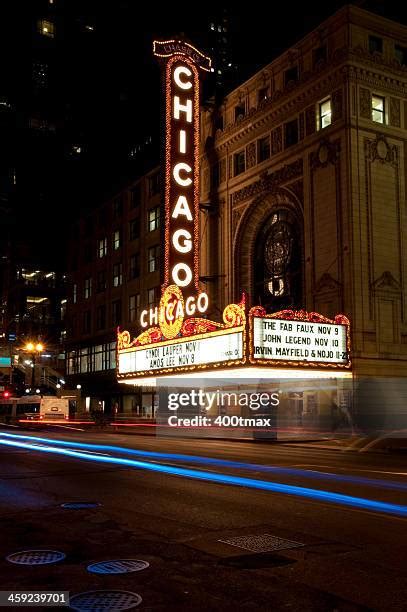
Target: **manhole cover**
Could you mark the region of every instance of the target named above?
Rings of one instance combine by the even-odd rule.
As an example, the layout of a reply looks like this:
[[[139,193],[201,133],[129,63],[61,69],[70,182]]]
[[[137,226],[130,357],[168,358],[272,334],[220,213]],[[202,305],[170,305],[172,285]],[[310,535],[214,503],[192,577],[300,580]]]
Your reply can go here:
[[[61,507],[65,509],[81,509],[92,508],[100,506],[101,504],[97,502],[69,502],[61,504]]]
[[[142,601],[141,596],[136,593],[116,590],[108,591],[101,590],[99,591],[92,591],[81,593],[70,598],[69,604],[71,609],[83,612],[93,611],[96,612],[106,612],[128,610],[137,607]]]
[[[90,564],[86,569],[90,572],[100,574],[119,574],[140,571],[149,567],[149,563],[145,561],[141,560],[131,559],[125,559],[123,560],[112,560]]]
[[[12,563],[18,564],[31,565],[40,565],[54,563],[60,561],[64,559],[66,555],[62,552],[50,550],[25,550],[27,551],[22,551],[11,554],[6,557],[6,560]]]
[[[217,541],[254,552],[267,552],[279,550],[295,548],[304,546],[303,543],[292,541],[267,534],[263,534],[261,535],[243,536],[226,539],[222,539]]]

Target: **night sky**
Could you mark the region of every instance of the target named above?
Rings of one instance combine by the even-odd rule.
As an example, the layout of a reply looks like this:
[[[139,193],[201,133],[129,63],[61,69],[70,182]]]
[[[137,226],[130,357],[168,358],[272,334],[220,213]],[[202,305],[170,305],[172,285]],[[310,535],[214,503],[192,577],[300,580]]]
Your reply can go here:
[[[189,12],[184,4],[178,12],[173,4],[143,3],[143,7],[133,0],[77,1],[55,0],[52,8],[44,1],[19,4],[19,13],[10,18],[3,7],[0,11],[4,32],[1,40],[2,72],[0,95],[5,95],[15,106],[14,129],[2,149],[2,165],[17,166],[17,187],[13,205],[26,210],[26,229],[38,226],[47,231],[57,219],[67,225],[83,209],[98,203],[158,161],[160,128],[160,74],[158,65],[152,54],[152,40],[182,33],[204,51],[208,44],[208,26],[215,3],[195,4]],[[271,61],[346,3],[344,1],[302,3],[300,11],[291,3],[270,3],[267,10],[261,6],[234,5],[228,8],[232,60],[237,66],[237,85]],[[400,2],[361,1],[356,4],[400,21],[406,22]],[[34,33],[37,19],[52,11],[55,15],[56,35],[51,44]],[[53,136],[44,138],[27,129],[27,120],[33,115],[46,117],[57,126]],[[32,64],[44,61],[49,65],[48,86],[39,92],[32,86]],[[131,148],[144,143],[150,136],[152,144],[144,145],[142,153],[130,158]],[[72,155],[73,145],[81,146],[81,155]],[[85,31],[90,23],[94,30]],[[4,23],[14,26],[6,29]]]

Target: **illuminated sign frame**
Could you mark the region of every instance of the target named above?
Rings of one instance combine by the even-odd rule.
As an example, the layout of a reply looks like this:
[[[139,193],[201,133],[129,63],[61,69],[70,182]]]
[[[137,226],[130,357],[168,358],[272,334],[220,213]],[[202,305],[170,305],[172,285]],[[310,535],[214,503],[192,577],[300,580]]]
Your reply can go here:
[[[306,368],[341,369],[350,369],[352,365],[350,355],[350,324],[349,320],[345,315],[341,314],[336,315],[334,320],[328,318],[318,313],[304,311],[285,310],[274,313],[267,314],[264,308],[260,306],[254,306],[249,312],[249,339],[248,344],[249,348],[248,363],[258,366],[262,365],[270,367],[302,367]],[[277,320],[289,322],[295,321],[299,322],[329,325],[340,325],[346,327],[346,343],[347,359],[346,363],[336,362],[317,361],[301,360],[267,359],[255,357],[254,352],[254,317],[269,320]]]

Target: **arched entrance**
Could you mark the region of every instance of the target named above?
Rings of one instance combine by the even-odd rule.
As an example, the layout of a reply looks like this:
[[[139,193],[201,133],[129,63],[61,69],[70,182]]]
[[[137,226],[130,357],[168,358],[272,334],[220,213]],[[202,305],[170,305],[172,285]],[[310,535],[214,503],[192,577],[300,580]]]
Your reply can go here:
[[[261,305],[271,312],[287,308],[298,309],[304,307],[303,274],[303,216],[299,205],[289,193],[281,189],[254,201],[243,216],[237,236],[235,252],[237,255],[236,286],[238,294],[243,288],[250,292],[251,305]]]

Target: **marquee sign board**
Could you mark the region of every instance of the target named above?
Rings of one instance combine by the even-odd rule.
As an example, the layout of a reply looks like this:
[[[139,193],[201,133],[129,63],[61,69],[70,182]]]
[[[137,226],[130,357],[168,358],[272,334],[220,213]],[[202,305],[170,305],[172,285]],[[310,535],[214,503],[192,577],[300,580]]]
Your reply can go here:
[[[331,367],[349,367],[350,363],[349,320],[343,315],[337,315],[333,321],[317,313],[307,313],[303,311],[292,311],[288,310],[277,313],[267,315],[262,307],[255,307],[250,312],[249,330],[250,340],[250,362],[259,365],[291,365]]]

